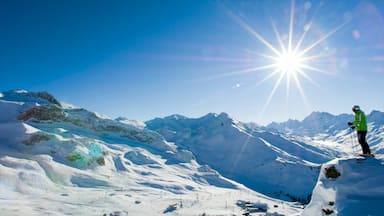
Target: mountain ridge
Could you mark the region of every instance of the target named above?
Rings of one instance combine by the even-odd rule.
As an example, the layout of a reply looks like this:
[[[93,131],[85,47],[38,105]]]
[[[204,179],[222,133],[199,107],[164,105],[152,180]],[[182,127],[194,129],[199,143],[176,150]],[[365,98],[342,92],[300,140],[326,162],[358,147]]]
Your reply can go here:
[[[336,115],[326,112],[314,111],[302,120],[301,121],[289,119],[284,122],[273,122],[264,127],[274,129],[276,129],[281,132],[291,133],[299,135],[306,135],[313,136],[320,133],[325,132],[330,132],[334,135],[334,130],[339,130],[348,129],[347,121],[354,121],[353,114],[348,114],[344,113]],[[374,122],[378,124],[384,124],[384,113],[378,110],[374,110],[367,114],[367,122]],[[308,131],[308,128],[313,128],[313,131]],[[305,131],[300,131],[297,129],[305,129]]]

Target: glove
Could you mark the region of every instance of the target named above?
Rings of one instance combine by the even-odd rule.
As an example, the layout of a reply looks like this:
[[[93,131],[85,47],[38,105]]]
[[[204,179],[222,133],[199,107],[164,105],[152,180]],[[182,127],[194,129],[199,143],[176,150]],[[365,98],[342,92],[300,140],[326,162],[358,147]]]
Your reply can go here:
[[[349,128],[354,129],[355,129],[355,126],[352,126]]]
[[[351,122],[346,123],[349,125],[347,126],[352,126],[354,124]]]

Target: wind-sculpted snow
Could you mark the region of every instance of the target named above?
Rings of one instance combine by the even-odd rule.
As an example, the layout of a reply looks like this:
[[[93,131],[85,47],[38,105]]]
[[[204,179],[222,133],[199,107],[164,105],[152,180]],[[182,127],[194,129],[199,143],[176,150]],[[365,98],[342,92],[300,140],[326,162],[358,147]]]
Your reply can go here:
[[[156,164],[156,161],[151,159],[149,156],[144,154],[143,152],[137,150],[135,151],[130,151],[126,153],[125,152],[124,158],[125,158],[134,163],[139,165],[150,164]]]
[[[203,117],[195,119],[190,119],[174,115],[163,119],[158,118],[151,121],[146,122],[148,128],[157,131],[162,134],[165,138],[194,153],[198,161],[203,164],[207,164],[225,176],[241,183],[255,190],[280,198],[300,200],[304,202],[307,201],[316,182],[319,170],[319,164],[327,161],[332,158],[323,153],[323,151],[315,147],[301,142],[291,141],[277,134],[270,133],[265,131],[256,131],[249,128],[245,125],[232,119],[229,115],[223,113],[221,114],[209,114]]]

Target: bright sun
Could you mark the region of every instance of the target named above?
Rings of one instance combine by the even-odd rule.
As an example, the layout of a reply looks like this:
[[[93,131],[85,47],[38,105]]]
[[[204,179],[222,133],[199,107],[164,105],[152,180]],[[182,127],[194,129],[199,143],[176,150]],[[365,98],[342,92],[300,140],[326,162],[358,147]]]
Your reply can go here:
[[[306,98],[303,87],[302,87],[300,78],[304,78],[313,83],[316,84],[311,77],[311,72],[319,72],[329,74],[329,73],[313,65],[315,61],[323,57],[321,52],[316,52],[314,48],[323,43],[328,38],[347,24],[351,20],[347,20],[333,29],[329,32],[323,35],[313,42],[308,44],[303,42],[306,37],[308,32],[311,30],[313,17],[310,20],[304,27],[301,36],[297,38],[294,38],[294,26],[295,4],[295,0],[291,0],[291,4],[288,30],[288,34],[281,35],[275,25],[272,22],[273,31],[279,44],[274,44],[266,38],[265,38],[240,18],[230,11],[228,11],[228,14],[253,36],[268,48],[270,52],[266,55],[255,51],[255,55],[263,57],[270,61],[271,63],[249,68],[243,70],[232,72],[226,75],[232,75],[260,71],[267,71],[268,75],[257,84],[257,85],[273,77],[277,76],[276,81],[262,110],[260,115],[265,111],[278,88],[284,79],[286,80],[286,88],[285,92],[289,95],[290,83],[293,82],[299,91],[305,103],[307,104]]]
[[[298,71],[302,70],[302,66],[305,64],[304,59],[300,55],[296,53],[291,51],[292,52],[288,52],[282,53],[275,59],[277,68],[280,72],[285,74],[289,76],[291,75],[295,76]]]

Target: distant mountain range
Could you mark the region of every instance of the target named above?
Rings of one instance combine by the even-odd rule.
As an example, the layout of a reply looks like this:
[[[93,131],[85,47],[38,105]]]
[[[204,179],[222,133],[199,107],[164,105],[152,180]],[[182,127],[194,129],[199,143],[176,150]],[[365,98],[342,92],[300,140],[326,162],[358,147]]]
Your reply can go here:
[[[346,114],[334,115],[324,112],[313,112],[302,121],[290,120],[280,123],[271,123],[265,127],[269,130],[275,130],[287,135],[297,137],[305,137],[313,139],[311,140],[324,141],[331,141],[346,145],[351,145],[351,143],[355,143],[357,151],[361,148],[353,141],[357,138],[351,134],[352,130],[348,128],[347,123],[349,121],[353,121],[355,117],[351,114]],[[378,111],[372,111],[371,113],[367,113],[368,131],[367,140],[374,152],[379,155],[384,154],[384,112]],[[351,139],[353,137],[354,140]]]
[[[285,122],[279,123],[274,122],[265,126],[270,129],[275,129],[281,132],[301,136],[308,136],[313,137],[320,134],[326,134],[330,136],[333,136],[343,130],[348,129],[347,121],[354,121],[354,116],[351,114],[347,114],[333,115],[329,113],[323,112],[313,112],[302,121],[294,120],[289,120]],[[368,123],[370,123],[370,130],[374,130],[383,125],[384,123],[384,113],[379,111],[373,111],[370,113],[366,113]]]

